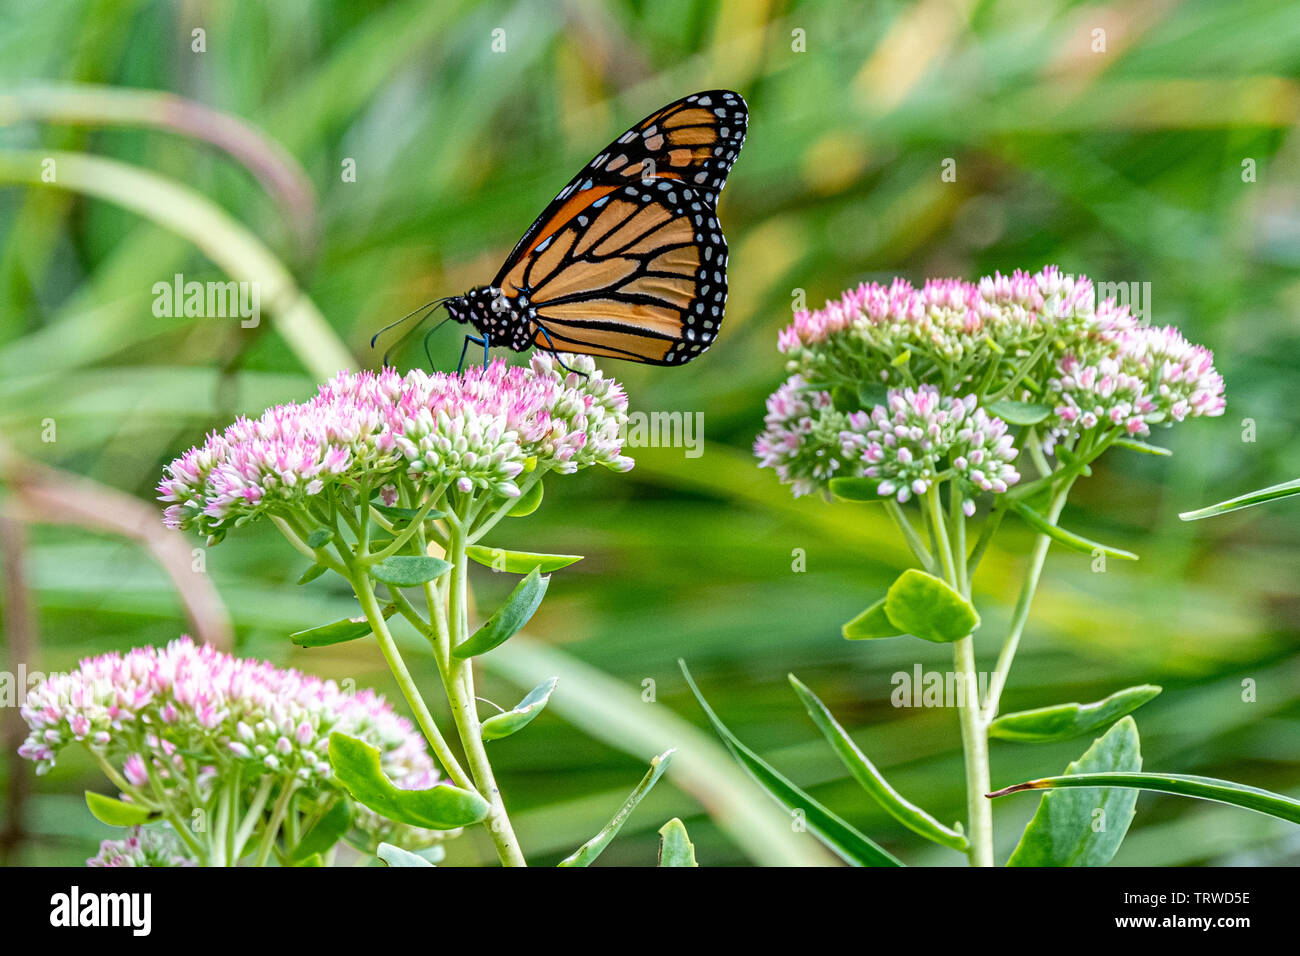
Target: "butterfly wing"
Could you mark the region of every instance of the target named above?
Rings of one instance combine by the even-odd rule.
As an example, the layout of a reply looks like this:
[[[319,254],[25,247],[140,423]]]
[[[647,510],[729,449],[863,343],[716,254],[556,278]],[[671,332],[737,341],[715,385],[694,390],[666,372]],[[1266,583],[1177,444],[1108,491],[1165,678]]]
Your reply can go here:
[[[615,357],[654,364],[682,364],[704,351],[716,336],[726,298],[727,246],[716,216],[717,197],[744,140],[749,113],[740,94],[720,90],[694,94],[662,108],[615,140],[566,185],[519,242],[493,282],[516,311],[528,311],[536,325],[533,344],[545,349]]]

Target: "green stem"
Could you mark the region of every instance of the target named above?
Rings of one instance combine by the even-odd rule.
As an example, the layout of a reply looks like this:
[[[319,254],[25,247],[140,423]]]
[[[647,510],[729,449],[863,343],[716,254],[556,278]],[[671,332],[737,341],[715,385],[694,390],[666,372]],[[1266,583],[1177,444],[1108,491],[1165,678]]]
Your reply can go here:
[[[456,785],[466,789],[473,789],[473,784],[438,728],[403,660],[385,620],[380,605],[365,569],[354,565],[349,579],[388,665],[417,721],[443,767]]]
[[[1025,579],[1013,615],[1007,636],[1001,649],[995,669],[991,676],[982,715],[984,722],[991,722],[998,714],[1000,698],[1025,627],[1051,541],[1047,535],[1039,534],[1035,538]],[[1072,476],[1056,491],[1050,501],[1046,516],[1047,520],[1053,524],[1057,522],[1075,478]]]
[[[269,821],[262,836],[254,863],[255,867],[264,867],[268,860],[284,818],[289,802],[297,788],[297,784],[286,784],[275,804]]]
[[[954,643],[954,667],[958,675],[959,716],[965,762],[968,820],[969,862],[974,866],[993,866],[993,827],[991,802],[984,796],[990,790],[990,773],[986,724],[981,714],[975,663],[973,636],[967,635]]]
[[[371,562],[379,562],[399,552],[420,529],[429,513],[442,496],[442,488],[429,494],[425,502],[406,528],[386,547],[380,551],[367,556],[366,561]]]
[[[885,498],[884,505],[886,510],[899,528],[912,552],[927,572],[933,573],[935,569],[935,561],[930,551],[921,540],[915,529],[897,501],[892,498]]]
[[[445,684],[463,747],[480,794],[488,801],[491,808],[488,817],[484,822],[503,866],[526,866],[526,862],[511,824],[482,739],[474,689],[472,662],[449,656]],[[464,529],[470,525],[468,517],[452,532],[448,556],[452,563],[448,593],[451,648],[468,638],[468,562]]]
[[[235,833],[229,856],[230,865],[236,865],[243,854],[245,846],[254,831],[268,800],[275,780],[271,774],[265,774],[249,804],[249,808]]]

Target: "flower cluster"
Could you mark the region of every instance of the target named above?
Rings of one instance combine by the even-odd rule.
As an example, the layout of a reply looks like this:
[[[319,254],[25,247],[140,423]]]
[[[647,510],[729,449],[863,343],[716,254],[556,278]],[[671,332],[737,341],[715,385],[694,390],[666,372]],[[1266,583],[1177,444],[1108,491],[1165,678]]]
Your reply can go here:
[[[37,773],[47,773],[64,747],[80,741],[117,773],[129,799],[132,789],[152,802],[160,796],[184,816],[196,800],[206,800],[214,789],[237,779],[245,789],[269,782],[277,792],[290,785],[310,794],[337,789],[328,759],[328,736],[335,730],[365,741],[380,751],[383,770],[400,788],[425,789],[438,784],[438,774],[418,732],[381,697],[368,689],[350,694],[332,682],[255,660],[234,657],[182,637],[161,648],[147,647],[85,659],[73,672],[51,675],[30,692],[20,712],[31,729],[18,754],[37,763]],[[429,842],[426,837],[387,821],[366,818],[363,812],[357,820],[362,829],[378,834],[392,831],[408,842]]]
[[[551,355],[535,354],[530,367],[511,367],[501,360],[453,374],[413,370],[403,375],[388,367],[380,372],[340,373],[307,402],[277,406],[255,419],[243,418],[170,463],[158,488],[169,527],[194,528],[219,537],[226,529],[265,514],[287,514],[338,484],[378,489],[403,473],[423,491],[455,488],[466,494],[481,490],[507,498],[520,494],[515,479],[529,466],[566,473],[597,464],[617,470],[629,470],[633,461],[623,455],[619,435],[626,422],[627,398],[620,385],[600,374],[589,357],[565,357],[572,371],[562,372]]]
[[[937,479],[950,475],[964,492],[963,507],[969,516],[975,511],[973,496],[981,492],[1002,493],[1020,477],[1013,464],[1018,454],[1006,423],[977,407],[974,394],[960,399],[940,395],[933,385],[888,392],[887,404],[849,414],[850,428],[839,435],[845,455],[855,453],[863,464],[862,476],[879,480],[878,494],[895,496],[900,503],[926,493]]]
[[[1020,479],[1014,465],[1017,453],[1006,423],[978,408],[973,394],[960,399],[941,395],[935,386],[888,390],[885,403],[866,410],[846,412],[836,409],[829,392],[809,389],[796,374],[769,398],[765,430],[754,443],[761,467],[772,467],[797,497],[825,487],[834,477],[863,477],[876,480],[878,493],[903,502],[926,493],[937,480],[952,478],[964,493],[963,507],[968,515],[974,513],[974,497],[982,492],[1001,493]]]
[[[120,840],[103,840],[96,856],[89,858],[85,863],[90,867],[180,867],[195,866],[195,861],[186,855],[177,838],[170,831],[155,827],[134,826],[128,829],[126,837]]]
[[[907,496],[930,484],[942,464],[970,490],[998,491],[1015,480],[1013,440],[993,413],[996,402],[1013,399],[1039,409],[1038,439],[1049,454],[1059,444],[1074,445],[1084,434],[1142,436],[1155,424],[1223,414],[1224,386],[1209,350],[1189,343],[1177,329],[1148,327],[1111,299],[1098,303],[1092,281],[1049,266],[1036,273],[995,274],[972,283],[948,279],[932,280],[917,288],[900,278],[889,285],[864,283],[819,310],[799,312],[777,340],[791,376],[769,399],[765,430],[754,446],[762,466],[773,467],[798,496],[823,487],[832,477],[860,474],[879,478],[886,493]],[[891,427],[943,431],[945,424],[929,420],[935,412],[962,419],[964,427],[990,445],[965,452],[947,440],[922,450],[900,440],[897,449],[870,435],[869,419],[883,437]],[[878,455],[860,472],[850,453]],[[840,447],[834,447],[832,436],[849,433]]]

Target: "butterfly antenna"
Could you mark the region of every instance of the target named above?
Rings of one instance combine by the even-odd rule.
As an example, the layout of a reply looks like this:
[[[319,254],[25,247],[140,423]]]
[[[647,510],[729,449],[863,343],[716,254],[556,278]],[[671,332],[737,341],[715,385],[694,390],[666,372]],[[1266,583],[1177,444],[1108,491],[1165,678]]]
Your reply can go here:
[[[407,331],[385,351],[382,364],[387,365],[389,356],[408,339],[413,332],[435,311],[446,303],[452,297],[445,297],[431,301],[421,306],[397,320],[385,326],[373,335],[370,343],[372,350],[376,345],[377,339],[387,331],[401,325],[417,315],[419,316],[411,328]]]
[[[435,366],[430,347],[430,340],[437,331],[447,322],[451,320],[450,315],[441,321],[427,332],[423,340],[423,346],[429,365],[431,371],[435,371]]]

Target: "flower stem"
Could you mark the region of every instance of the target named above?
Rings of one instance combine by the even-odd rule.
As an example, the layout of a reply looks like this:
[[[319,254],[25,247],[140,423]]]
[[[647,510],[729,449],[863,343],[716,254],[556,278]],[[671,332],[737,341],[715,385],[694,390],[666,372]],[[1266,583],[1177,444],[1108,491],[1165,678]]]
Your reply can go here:
[[[1050,545],[1051,540],[1045,533],[1036,536],[1024,582],[1008,632],[989,683],[987,698],[982,711],[982,718],[987,724],[997,716],[1001,695],[1021,639]],[[1072,476],[1056,491],[1050,501],[1046,516],[1048,521],[1055,524],[1063,508],[1074,480]]]
[[[388,665],[417,721],[443,767],[456,785],[466,789],[473,789],[473,784],[438,728],[403,660],[385,620],[370,580],[363,567],[354,566],[349,579]]]
[[[485,825],[504,866],[527,866],[504,805],[482,738],[477,710],[472,663],[449,655],[445,684],[464,750],[480,793],[489,803],[491,808]],[[448,555],[452,562],[448,599],[450,618],[450,639],[452,647],[468,638],[468,562],[464,528],[456,528],[452,533]]]
[[[959,714],[965,764],[968,817],[969,862],[974,866],[993,866],[993,828],[991,803],[984,795],[990,791],[990,774],[986,724],[981,713],[975,664],[973,636],[967,635],[954,643],[954,666],[959,678],[958,691],[960,708]]]

